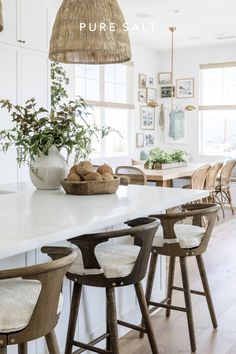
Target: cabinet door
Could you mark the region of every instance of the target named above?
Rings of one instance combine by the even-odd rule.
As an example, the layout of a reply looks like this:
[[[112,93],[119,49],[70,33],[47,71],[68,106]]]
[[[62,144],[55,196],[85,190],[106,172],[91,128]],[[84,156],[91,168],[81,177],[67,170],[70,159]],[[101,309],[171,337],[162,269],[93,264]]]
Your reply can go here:
[[[48,109],[49,95],[49,84],[48,61],[47,54],[42,53],[25,49],[21,49],[20,60],[20,66],[19,95],[20,103],[24,104],[26,100],[31,98],[35,98],[38,105]]]
[[[17,50],[13,47],[8,46],[0,45],[0,99],[8,99],[15,103],[17,102],[17,60],[18,54]],[[11,147],[5,155],[1,150],[0,153],[0,167],[1,171],[0,176],[0,183],[17,183],[17,173],[16,154],[15,147]],[[7,129],[11,127],[11,118],[8,112],[4,109],[0,109],[0,130]]]
[[[20,21],[21,25],[20,34],[21,40],[23,41],[22,46],[25,48],[29,48],[41,51],[48,52],[48,9],[47,5],[45,1],[39,0],[21,0],[20,5],[21,3],[20,10]]]
[[[2,0],[3,11],[3,15],[4,29],[0,34],[0,42],[2,43],[13,44],[13,45],[17,44],[17,5],[17,0]]]

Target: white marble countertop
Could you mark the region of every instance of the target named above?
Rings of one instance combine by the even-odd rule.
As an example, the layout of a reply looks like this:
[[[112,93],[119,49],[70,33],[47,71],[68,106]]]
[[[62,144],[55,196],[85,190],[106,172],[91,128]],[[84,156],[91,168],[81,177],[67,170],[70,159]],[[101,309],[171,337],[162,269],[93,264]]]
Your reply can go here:
[[[120,187],[117,193],[113,195],[83,196],[70,196],[65,194],[62,190],[54,191],[42,191],[36,190],[30,185],[9,185],[0,187],[0,258],[4,258],[39,248],[45,245],[53,244],[84,233],[88,233],[127,221],[129,219],[146,215],[151,213],[160,212],[166,209],[208,196],[208,191],[187,190],[168,188],[162,188],[146,186],[136,186]],[[6,192],[11,190],[11,194]]]

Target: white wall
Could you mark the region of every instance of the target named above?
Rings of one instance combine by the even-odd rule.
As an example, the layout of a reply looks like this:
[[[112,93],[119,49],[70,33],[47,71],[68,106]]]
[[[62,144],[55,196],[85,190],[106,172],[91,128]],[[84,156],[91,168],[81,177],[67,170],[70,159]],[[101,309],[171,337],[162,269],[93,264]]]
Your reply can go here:
[[[134,71],[134,84],[135,110],[133,115],[132,134],[131,153],[131,157],[135,159],[139,159],[140,152],[144,148],[136,148],[136,133],[153,133],[155,136],[155,145],[158,144],[158,109],[155,109],[156,115],[155,130],[145,131],[140,129],[140,108],[143,104],[138,102],[138,97],[139,85],[138,80],[139,74],[143,74],[154,77],[155,83],[155,87],[157,87],[157,77],[159,57],[158,53],[152,50],[147,48],[143,45],[133,44],[132,49],[133,53]]]
[[[181,78],[194,78],[195,82],[195,94],[193,99],[186,100],[188,104],[198,106],[199,102],[199,64],[235,61],[236,55],[236,47],[232,45],[220,45],[218,46],[184,49],[175,51],[175,66],[174,70],[175,74],[174,80]],[[197,110],[187,114],[188,124],[188,143],[184,145],[165,144],[164,134],[159,134],[158,145],[165,149],[182,148],[191,154],[193,161],[200,161],[204,162],[224,160],[224,158],[217,156],[213,157],[200,155],[199,142],[199,111]],[[170,52],[160,52],[158,59],[158,72],[170,71]],[[179,102],[177,98],[175,102]]]

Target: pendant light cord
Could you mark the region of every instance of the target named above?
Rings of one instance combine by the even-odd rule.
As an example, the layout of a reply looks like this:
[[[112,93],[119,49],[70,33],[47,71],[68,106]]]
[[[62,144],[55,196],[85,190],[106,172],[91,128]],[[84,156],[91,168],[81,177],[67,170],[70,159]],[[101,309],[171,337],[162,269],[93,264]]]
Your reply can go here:
[[[171,112],[175,111],[174,110],[174,100],[173,102],[174,96],[174,33],[176,29],[175,27],[170,27],[169,30],[170,30],[172,34],[171,43]]]

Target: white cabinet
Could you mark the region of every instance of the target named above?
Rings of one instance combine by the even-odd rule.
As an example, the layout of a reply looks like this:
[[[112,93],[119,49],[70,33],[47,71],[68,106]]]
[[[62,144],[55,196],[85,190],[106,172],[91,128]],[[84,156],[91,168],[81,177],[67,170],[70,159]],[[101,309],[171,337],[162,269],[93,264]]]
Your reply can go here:
[[[20,0],[21,4],[20,9],[20,38],[23,42],[21,47],[28,48],[43,51],[48,51],[48,10],[47,6],[44,1],[40,0]]]
[[[49,76],[48,67],[49,67],[47,55],[46,53],[25,49],[15,46],[11,46],[0,44],[0,99],[8,99],[12,102],[24,105],[25,101],[34,97],[39,107],[49,108]],[[14,183],[28,180],[28,168],[17,169],[16,158],[16,149],[13,147],[5,154],[0,150],[0,165],[1,169],[0,180],[0,184]],[[11,118],[9,113],[4,109],[0,109],[0,130],[11,128]]]
[[[38,106],[43,107],[47,109],[49,108],[49,70],[48,72],[49,64],[47,54],[25,49],[22,48],[20,51],[19,64],[19,74],[20,76],[18,92],[19,90],[19,103],[24,104],[26,100],[31,98],[35,98]]]
[[[2,0],[3,6],[4,29],[0,34],[0,99],[9,99],[11,102],[23,105],[25,101],[33,97],[35,98],[39,106],[49,109],[49,80],[48,47],[48,8],[53,0]],[[0,166],[1,170],[0,179],[0,184],[13,183],[20,182],[28,179],[28,167],[18,170],[16,162],[16,155],[15,148],[13,147],[5,154],[0,150]],[[11,117],[4,109],[0,109],[0,129],[8,129],[11,125]]]
[[[18,45],[23,47],[46,52],[48,51],[48,8],[47,3],[43,0],[3,0],[3,8],[4,30],[0,34],[0,43],[3,43],[13,45]]]
[[[0,99],[9,99],[16,104],[17,100],[17,70],[18,52],[16,48],[7,46],[0,46]],[[10,148],[6,154],[0,151],[0,164],[1,168],[0,179],[0,183],[15,183],[17,179],[17,174],[16,153],[14,148]],[[11,126],[11,120],[9,115],[7,111],[1,109],[0,114],[0,130],[10,128]]]
[[[8,44],[11,44],[16,45],[17,43],[17,33],[18,31],[17,27],[18,23],[17,16],[17,0],[2,0],[3,12],[4,29],[0,34],[0,42]]]

